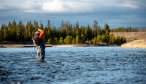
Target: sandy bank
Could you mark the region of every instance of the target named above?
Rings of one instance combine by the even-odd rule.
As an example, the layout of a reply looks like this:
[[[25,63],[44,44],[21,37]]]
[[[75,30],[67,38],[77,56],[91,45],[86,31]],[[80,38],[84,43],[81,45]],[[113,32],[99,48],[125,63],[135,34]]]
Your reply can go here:
[[[122,45],[121,46],[121,47],[132,48],[146,48],[146,40],[145,39],[141,39],[139,40],[135,40],[131,42],[126,43]]]

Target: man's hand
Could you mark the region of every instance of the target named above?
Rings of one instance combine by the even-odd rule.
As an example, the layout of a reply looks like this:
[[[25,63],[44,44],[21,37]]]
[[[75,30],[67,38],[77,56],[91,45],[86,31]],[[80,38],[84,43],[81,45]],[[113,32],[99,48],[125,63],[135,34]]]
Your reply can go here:
[[[34,42],[34,46],[38,46],[35,44]]]

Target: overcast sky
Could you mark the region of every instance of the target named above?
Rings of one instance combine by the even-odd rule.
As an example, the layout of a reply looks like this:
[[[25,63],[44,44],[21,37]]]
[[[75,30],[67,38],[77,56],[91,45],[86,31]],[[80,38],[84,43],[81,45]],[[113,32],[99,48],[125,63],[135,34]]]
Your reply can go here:
[[[8,23],[10,21],[14,20],[18,21],[20,20],[24,22],[24,23],[31,20],[31,21],[36,20],[45,24],[46,22],[47,24],[47,20],[50,19],[52,23],[58,26],[60,25],[62,20],[66,21],[70,21],[72,23],[78,21],[80,25],[90,25],[95,20],[97,20],[100,26],[103,26],[105,22],[106,23],[107,23],[112,27],[146,27],[146,0],[0,0],[0,24],[4,23]]]

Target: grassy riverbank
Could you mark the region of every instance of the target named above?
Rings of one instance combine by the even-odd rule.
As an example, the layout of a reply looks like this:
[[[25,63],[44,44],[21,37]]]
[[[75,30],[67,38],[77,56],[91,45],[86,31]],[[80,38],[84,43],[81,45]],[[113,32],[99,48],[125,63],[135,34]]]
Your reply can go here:
[[[146,48],[146,32],[114,32],[113,34],[116,36],[124,36],[125,37],[127,42],[121,45],[121,47],[132,48]]]
[[[125,37],[127,42],[130,42],[136,40],[145,39],[146,41],[146,32],[111,32],[111,34],[114,34],[116,36],[121,36]]]
[[[146,40],[145,40],[141,39],[143,40],[135,40],[131,42],[126,43],[121,45],[121,47],[134,48],[146,48]]]

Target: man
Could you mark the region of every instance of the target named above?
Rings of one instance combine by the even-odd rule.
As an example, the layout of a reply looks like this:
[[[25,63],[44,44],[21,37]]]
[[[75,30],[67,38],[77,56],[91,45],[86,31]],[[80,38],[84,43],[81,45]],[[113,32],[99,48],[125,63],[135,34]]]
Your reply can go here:
[[[39,61],[44,61],[45,55],[45,40],[44,35],[45,37],[45,32],[43,28],[39,28],[37,32],[36,30],[33,40],[33,42],[37,49],[37,54]]]

